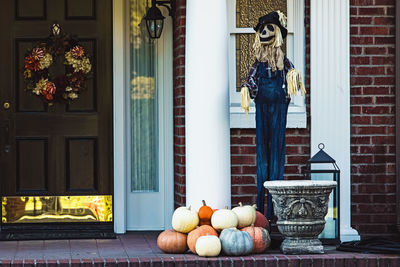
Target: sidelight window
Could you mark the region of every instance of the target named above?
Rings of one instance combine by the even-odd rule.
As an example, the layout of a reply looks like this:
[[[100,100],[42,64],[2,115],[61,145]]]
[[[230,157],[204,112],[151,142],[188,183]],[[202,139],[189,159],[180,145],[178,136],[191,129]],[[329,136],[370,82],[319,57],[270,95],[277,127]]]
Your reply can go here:
[[[157,48],[156,43],[148,38],[145,22],[143,18],[146,12],[146,1],[132,1],[130,5],[130,38],[129,42],[130,48],[130,93],[129,97],[130,105],[130,112],[131,170],[131,192],[158,192],[158,122],[156,68]]]

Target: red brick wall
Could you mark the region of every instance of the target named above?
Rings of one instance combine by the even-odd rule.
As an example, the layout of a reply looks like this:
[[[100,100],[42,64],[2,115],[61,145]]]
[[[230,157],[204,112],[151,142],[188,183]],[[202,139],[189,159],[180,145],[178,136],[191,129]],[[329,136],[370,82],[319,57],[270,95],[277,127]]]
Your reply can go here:
[[[231,180],[232,186],[232,204],[235,205],[239,202],[248,203],[256,203],[256,138],[254,129],[231,129],[231,158],[232,166],[231,170],[232,176]],[[307,161],[310,157],[310,119],[308,116],[306,129],[287,129],[286,134],[286,161],[284,179],[303,179],[303,174]],[[310,0],[305,0],[306,8],[306,18],[305,22],[306,32],[306,75],[305,73],[307,94],[306,98],[307,108],[307,113],[309,116],[310,70],[310,52]]]
[[[396,220],[395,213],[396,206],[395,202],[396,198],[395,169],[395,78],[394,74],[395,68],[395,0],[351,0],[351,121],[352,125],[351,129],[352,215],[352,224],[362,236],[389,234],[394,232]]]
[[[185,196],[186,192],[185,187],[186,182],[185,177],[185,97],[185,39],[186,17],[186,0],[176,0],[177,7],[174,22],[173,43],[174,51],[173,74],[174,78],[173,82],[174,94],[174,193],[174,199],[175,207],[185,205],[186,201]]]

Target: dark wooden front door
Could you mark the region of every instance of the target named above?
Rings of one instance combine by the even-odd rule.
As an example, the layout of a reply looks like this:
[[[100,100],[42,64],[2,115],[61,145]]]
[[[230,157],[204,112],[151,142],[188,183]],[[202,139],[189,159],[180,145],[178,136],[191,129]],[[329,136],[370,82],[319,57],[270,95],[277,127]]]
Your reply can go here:
[[[112,1],[108,0],[1,0],[0,15],[0,188],[1,196],[60,196],[83,195],[111,195],[113,190],[112,105]],[[70,104],[56,104],[50,107],[26,89],[23,78],[24,58],[27,50],[50,35],[50,28],[56,21],[63,31],[77,37],[90,56],[93,68],[92,78],[87,82],[87,88]],[[6,102],[10,104],[8,110]]]

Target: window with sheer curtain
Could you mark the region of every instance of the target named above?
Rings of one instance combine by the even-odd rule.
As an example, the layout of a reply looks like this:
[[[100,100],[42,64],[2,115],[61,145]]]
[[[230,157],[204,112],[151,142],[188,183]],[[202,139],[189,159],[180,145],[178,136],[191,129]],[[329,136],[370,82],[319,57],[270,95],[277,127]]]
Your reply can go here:
[[[157,160],[158,150],[158,125],[157,110],[156,69],[156,45],[148,37],[145,22],[141,20],[147,11],[146,1],[138,0],[130,0],[130,76],[130,111],[131,159],[131,192],[158,192],[158,164]]]

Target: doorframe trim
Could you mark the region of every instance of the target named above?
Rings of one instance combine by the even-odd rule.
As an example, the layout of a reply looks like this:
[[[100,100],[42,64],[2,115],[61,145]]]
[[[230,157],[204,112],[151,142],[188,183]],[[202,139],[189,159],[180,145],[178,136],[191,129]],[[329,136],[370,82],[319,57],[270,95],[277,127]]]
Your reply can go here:
[[[396,101],[395,111],[396,134],[396,178],[397,194],[396,204],[397,208],[396,212],[397,218],[397,231],[400,232],[400,5],[397,1],[396,6],[396,48],[396,61],[395,65],[396,83],[395,91]]]
[[[125,123],[126,117],[126,112],[125,89],[127,85],[125,76],[126,64],[125,57],[127,48],[125,44],[126,38],[125,33],[126,31],[124,5],[125,0],[113,0],[113,133],[114,163],[113,167],[114,177],[114,209],[113,207],[114,232],[117,233],[122,234],[126,232],[126,191],[125,187],[126,183],[127,150],[125,146],[127,136],[126,135],[126,127]]]

